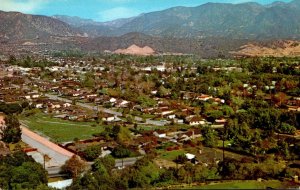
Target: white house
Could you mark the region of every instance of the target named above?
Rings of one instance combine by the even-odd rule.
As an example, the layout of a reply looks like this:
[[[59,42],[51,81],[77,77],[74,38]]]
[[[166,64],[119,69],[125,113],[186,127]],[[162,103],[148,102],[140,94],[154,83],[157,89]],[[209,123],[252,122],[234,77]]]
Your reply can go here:
[[[38,98],[41,96],[38,94],[32,94],[31,96],[33,99]]]
[[[165,72],[166,70],[165,66],[164,65],[161,65],[157,66],[154,68],[161,72]]]
[[[73,104],[68,103],[64,103],[63,106],[64,108],[69,107]]]
[[[153,134],[155,134],[153,135],[159,138],[165,138],[166,137],[166,133],[159,133],[155,131]]]
[[[192,154],[188,153],[185,154],[185,155],[188,160],[191,160],[195,158],[196,156]]]
[[[24,95],[25,99],[30,100],[31,98],[31,96],[30,95],[26,95],[25,97]]]
[[[193,117],[191,120],[190,118],[189,125],[194,126],[201,125],[205,125],[206,121],[203,119],[199,117]]]
[[[39,103],[35,105],[36,108],[41,109],[43,108],[43,103]]]
[[[109,100],[111,103],[115,103],[117,100],[118,99],[112,98]]]
[[[103,117],[102,120],[104,121],[111,122],[115,120],[115,116],[111,115],[107,115]]]
[[[212,96],[206,95],[203,94],[203,95],[197,97],[196,99],[202,101],[206,101],[213,98]]]
[[[167,118],[170,119],[175,119],[176,117],[176,115],[174,114],[170,114],[172,115],[168,115]]]

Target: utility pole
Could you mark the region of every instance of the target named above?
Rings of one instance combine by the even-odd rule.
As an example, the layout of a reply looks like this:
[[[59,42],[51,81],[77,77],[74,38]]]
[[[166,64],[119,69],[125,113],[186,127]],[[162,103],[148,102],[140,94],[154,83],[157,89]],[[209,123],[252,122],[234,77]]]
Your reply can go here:
[[[43,154],[43,162],[44,160],[43,165],[45,170],[46,168],[46,159],[45,161],[46,157],[46,154]]]

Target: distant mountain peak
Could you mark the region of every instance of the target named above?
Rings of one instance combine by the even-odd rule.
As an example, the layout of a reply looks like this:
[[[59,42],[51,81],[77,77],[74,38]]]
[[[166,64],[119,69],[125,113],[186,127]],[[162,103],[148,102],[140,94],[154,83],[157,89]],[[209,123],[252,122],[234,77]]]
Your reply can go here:
[[[0,11],[0,36],[7,36],[10,40],[33,39],[48,38],[51,36],[81,36],[82,34],[65,23],[59,20],[49,17],[45,16],[25,14],[18,12],[8,12]]]

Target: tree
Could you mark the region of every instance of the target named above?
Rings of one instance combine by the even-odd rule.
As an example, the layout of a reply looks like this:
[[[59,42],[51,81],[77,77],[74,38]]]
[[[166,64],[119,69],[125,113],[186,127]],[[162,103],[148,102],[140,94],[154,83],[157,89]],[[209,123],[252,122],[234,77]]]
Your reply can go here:
[[[96,171],[99,170],[99,165],[102,164],[107,170],[107,171],[111,172],[114,167],[115,169],[115,160],[112,156],[108,155],[109,156],[104,156],[106,157],[96,159],[93,165],[92,166],[92,171]]]
[[[15,64],[17,61],[16,57],[14,55],[10,55],[9,58],[8,63],[13,64]]]
[[[138,95],[137,101],[140,105],[141,104],[142,107],[151,107],[155,105],[156,105],[156,101],[149,97],[149,96],[143,94],[139,96]]]
[[[111,137],[116,138],[117,138],[117,137],[121,130],[121,126],[119,125],[114,125],[111,130]]]
[[[21,136],[22,132],[21,131],[20,124],[16,116],[12,115],[9,115],[5,117],[5,126],[6,126],[2,132],[1,137],[2,135],[2,140],[7,143],[15,143],[20,141],[21,140]]]
[[[220,174],[224,177],[223,178],[227,179],[231,179],[234,175],[236,171],[239,167],[240,163],[236,160],[231,158],[226,158],[221,162],[219,162],[219,170]]]
[[[180,154],[182,155],[178,155],[174,161],[179,164],[183,164],[188,161],[188,160],[185,154]]]
[[[114,148],[112,152],[112,155],[117,158],[122,158],[129,157],[131,155],[131,151],[127,148],[123,146],[119,146],[115,148]]]
[[[203,142],[205,146],[211,147],[215,147],[217,143],[217,136],[216,131],[214,131],[211,127],[205,126],[202,130],[202,134],[204,139]]]
[[[34,189],[35,190],[56,190],[56,188],[53,188],[49,187],[45,184],[41,184]]]
[[[174,175],[175,171],[174,173],[174,168],[171,168],[167,169],[160,173],[159,182],[163,183],[167,183],[172,184],[176,179]]]
[[[296,128],[293,126],[286,123],[282,123],[282,124],[278,126],[277,131],[280,133],[289,134],[294,135],[296,131]]]
[[[82,177],[80,176],[74,180],[73,184],[72,185],[69,189],[87,189],[91,190],[106,189],[125,189],[123,188],[117,188],[115,187],[117,183],[116,184],[117,179],[119,181],[120,179],[115,178],[115,173],[112,172],[113,169],[115,164],[114,159],[110,156],[105,156],[107,157],[96,159],[96,160],[92,166],[91,170],[85,173]]]
[[[10,114],[21,113],[23,110],[22,106],[20,104],[16,103],[9,104],[1,103],[0,101],[0,112],[4,112],[4,113],[9,115]]]
[[[81,158],[75,155],[73,155],[65,164],[62,168],[62,170],[68,174],[72,177],[75,178],[81,174],[86,168],[86,166],[85,162],[81,160]]]
[[[214,167],[210,168],[206,166],[202,165],[197,165],[195,169],[195,173],[194,180],[198,182],[203,182],[207,180],[215,179],[219,179],[218,171],[217,168]]]
[[[29,188],[27,189],[31,189],[37,186],[42,183],[47,183],[47,179],[45,170],[43,169],[42,165],[39,164],[34,162],[24,162],[21,166],[17,167],[16,167],[12,170],[10,182],[13,189],[17,189],[19,188],[24,189]]]
[[[211,122],[213,122],[217,119],[223,116],[223,112],[219,110],[214,110],[206,112],[206,114],[208,117],[208,119],[207,120]]]
[[[124,172],[124,178],[125,176],[128,180],[128,184],[129,188],[144,188],[148,187],[159,179],[160,175],[160,169],[146,157],[143,158],[139,160],[128,170]]]
[[[84,80],[82,81],[82,85],[89,88],[93,88],[95,85],[95,80],[93,74],[89,72],[87,72],[84,77]]]
[[[233,111],[232,107],[226,105],[221,107],[223,108],[222,109],[224,116],[229,117],[233,115],[234,113],[234,109]]]
[[[102,151],[101,152],[101,147],[98,145],[92,145],[94,146],[89,146],[83,151],[83,155],[86,160],[88,161],[92,161],[94,160],[100,156]]]
[[[47,173],[44,169],[41,164],[35,162],[32,158],[28,156],[23,152],[15,152],[14,154],[8,155],[4,157],[0,157],[0,189],[35,189],[40,186],[47,183]]]
[[[165,88],[164,86],[160,86],[158,90],[158,94],[160,97],[164,97],[170,94],[170,90]]]
[[[284,104],[285,104],[285,103],[287,99],[287,95],[285,93],[281,92],[280,92],[276,94],[273,99],[274,99],[275,103],[276,103],[280,106]]]

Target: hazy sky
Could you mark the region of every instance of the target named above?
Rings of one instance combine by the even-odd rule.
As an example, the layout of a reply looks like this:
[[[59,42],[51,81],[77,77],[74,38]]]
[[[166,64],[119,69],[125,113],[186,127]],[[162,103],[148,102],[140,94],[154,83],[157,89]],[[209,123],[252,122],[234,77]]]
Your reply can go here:
[[[90,18],[99,21],[106,21],[115,19],[119,18],[123,18],[135,16],[140,14],[153,11],[160,10],[176,6],[197,6],[209,2],[236,3],[240,3],[247,2],[252,0],[249,0],[183,0],[0,0],[0,10],[7,11],[16,11],[33,14],[49,15],[49,16],[58,14],[63,15],[77,16],[85,18]],[[275,1],[273,0],[253,0],[252,1],[264,4],[269,4]],[[281,0],[285,2],[289,2],[292,0]]]

